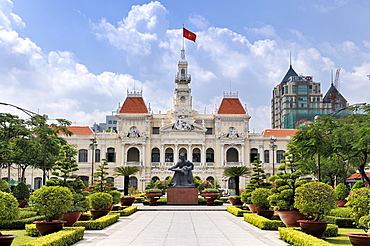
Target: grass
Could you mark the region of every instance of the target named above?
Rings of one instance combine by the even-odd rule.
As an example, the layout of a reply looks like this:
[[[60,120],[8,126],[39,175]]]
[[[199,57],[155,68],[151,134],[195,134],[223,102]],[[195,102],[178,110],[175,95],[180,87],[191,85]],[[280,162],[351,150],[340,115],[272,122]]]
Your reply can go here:
[[[27,242],[31,241],[35,239],[35,237],[26,236],[28,235],[24,234],[27,232],[24,230],[2,230],[0,231],[4,234],[13,234],[19,236],[15,238],[14,239],[12,245],[13,246],[18,246],[22,245]]]
[[[339,228],[338,235],[337,237],[328,237],[324,240],[336,246],[349,246],[353,245],[351,244],[348,236],[346,236],[346,234],[351,233],[364,233],[364,230],[359,229],[345,228]]]

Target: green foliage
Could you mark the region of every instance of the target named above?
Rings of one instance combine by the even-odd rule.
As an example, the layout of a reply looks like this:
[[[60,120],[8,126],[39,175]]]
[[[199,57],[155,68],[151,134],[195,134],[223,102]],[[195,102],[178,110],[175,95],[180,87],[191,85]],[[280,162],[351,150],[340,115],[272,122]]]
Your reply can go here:
[[[253,213],[244,213],[243,215],[244,221],[245,221],[263,230],[276,230],[280,227],[285,227],[284,223],[282,221],[278,220],[270,220],[257,214]]]
[[[217,193],[221,192],[217,189],[214,189],[211,188],[207,189],[202,190],[201,194],[202,193]]]
[[[353,219],[351,218],[345,218],[330,216],[325,216],[324,219],[324,221],[328,221],[330,224],[334,224],[341,228],[351,228],[355,227],[355,223]]]
[[[0,180],[0,191],[4,192],[9,193],[11,192],[10,187],[8,185],[7,181],[3,180]]]
[[[345,184],[341,183],[336,186],[334,191],[335,191],[336,198],[339,200],[345,200],[349,194],[349,191]]]
[[[348,207],[344,207],[340,208],[335,208],[331,210],[328,214],[328,215],[336,217],[345,218],[352,218],[351,209]]]
[[[152,189],[147,189],[146,188],[145,193],[162,193],[162,190],[160,189],[154,188],[150,188]]]
[[[115,190],[112,190],[108,192],[112,197],[113,201],[113,204],[117,204],[120,203],[121,193],[119,191]]]
[[[63,145],[60,150],[59,157],[59,158],[55,163],[52,174],[53,175],[57,176],[62,179],[65,184],[60,186],[64,186],[67,187],[67,179],[75,179],[79,176],[73,173],[79,170],[77,161],[76,159],[77,151],[74,145]]]
[[[117,222],[120,216],[120,214],[118,213],[112,213],[112,212],[108,214],[95,220],[83,221],[77,221],[75,225],[76,226],[86,227],[84,228],[87,230],[101,230]]]
[[[64,227],[61,231],[44,236],[38,238],[29,242],[23,244],[23,246],[43,246],[64,245],[71,245],[82,239],[84,235],[84,232],[85,228],[83,227]],[[33,235],[34,231],[36,231],[38,236],[37,228],[36,230],[36,225],[32,224],[31,225],[27,225],[26,230],[28,235]]]
[[[111,211],[112,214],[117,213],[119,213],[121,217],[122,216],[128,216],[132,214],[137,211],[137,206],[131,206],[124,208],[125,209],[115,211]]]
[[[348,196],[348,201],[346,205],[348,207],[351,209],[351,213],[353,217],[357,224],[358,224],[359,221],[361,217],[369,215],[370,211],[370,188],[366,187],[362,187],[364,188],[359,188],[357,189]]]
[[[4,192],[0,191],[0,220],[13,220],[18,219],[19,215],[19,212],[18,203],[15,197],[11,194]]]
[[[330,212],[330,210],[336,207],[336,199],[333,188],[325,183],[319,182],[311,182],[301,186],[301,187],[297,188],[294,206],[309,219],[317,221],[322,220],[324,216]]]
[[[251,213],[251,211],[239,208],[240,207],[232,206],[227,206],[227,211],[232,214],[238,217],[242,217],[244,213]]]
[[[133,175],[141,170],[138,167],[134,166],[125,166],[123,167],[117,167],[114,169],[115,173],[115,176],[123,176],[124,178],[124,195],[128,195],[129,183],[129,176]]]
[[[13,191],[12,193],[16,198],[19,201],[27,201],[29,199],[30,195],[30,191],[28,187],[25,183],[21,182],[15,186]]]
[[[289,227],[285,228],[284,227],[280,227],[278,228],[280,239],[290,244],[290,245],[311,246],[331,246],[332,244],[327,242],[322,239],[317,238],[311,235],[309,235],[293,227]]]
[[[98,192],[91,194],[89,197],[90,204],[93,210],[107,210],[111,206],[113,202],[113,198],[112,195],[109,194],[104,192]]]
[[[360,180],[359,181],[355,181],[357,182],[352,186],[351,191],[353,191],[359,188],[365,187],[364,181]]]
[[[43,216],[32,216],[34,217],[20,219],[12,220],[1,220],[0,223],[0,228],[3,229],[24,229],[25,227],[25,225],[30,224],[35,221],[45,220],[44,219],[46,218]]]
[[[359,221],[358,222],[359,228],[364,229],[366,233],[367,232],[368,232],[370,228],[370,216],[368,215],[360,217]]]
[[[240,176],[244,176],[250,174],[250,170],[248,167],[244,166],[229,166],[231,167],[226,167],[224,170],[223,175],[227,177],[234,177],[235,179],[235,195],[240,195],[239,182],[239,178]]]
[[[267,210],[271,207],[267,198],[272,194],[270,189],[264,188],[256,188],[251,194],[251,200],[257,209],[263,210]]]
[[[108,163],[106,159],[102,159],[102,163],[100,163],[96,172],[93,176],[94,180],[94,184],[88,187],[91,189],[97,192],[106,192],[113,189],[113,182],[109,182],[109,180],[107,177],[108,173],[109,174],[106,170],[108,170]]]
[[[43,186],[32,194],[30,198],[30,202],[39,213],[40,214],[45,216],[46,221],[50,222],[53,220],[60,219],[62,213],[67,213],[70,207],[73,203],[72,199],[73,197],[72,193],[69,188],[65,187],[55,186]]]

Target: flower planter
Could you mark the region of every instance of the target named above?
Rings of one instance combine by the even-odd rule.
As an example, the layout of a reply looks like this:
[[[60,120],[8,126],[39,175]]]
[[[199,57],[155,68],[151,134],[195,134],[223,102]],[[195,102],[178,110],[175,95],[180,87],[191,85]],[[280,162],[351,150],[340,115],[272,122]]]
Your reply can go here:
[[[35,221],[32,223],[36,224],[36,228],[40,234],[42,236],[50,234],[56,232],[60,231],[62,229],[65,222],[66,221],[59,220],[55,220],[51,222],[41,221]]]
[[[245,204],[248,206],[249,210],[253,213],[257,213],[257,210],[255,206],[253,205],[255,204],[249,203]]]
[[[287,227],[299,227],[300,225],[297,221],[305,218],[305,216],[297,210],[278,210],[278,213],[280,218],[286,226]]]
[[[257,214],[268,219],[271,219],[274,214],[274,210],[261,210],[257,209]]]
[[[81,214],[80,219],[79,217],[79,221],[86,221],[91,220],[93,216],[89,214]]]
[[[208,206],[213,206],[215,205],[214,201],[219,197],[219,193],[202,193],[202,196],[206,199],[207,205]]]
[[[302,220],[297,220],[298,224],[299,223],[302,230],[304,232],[318,238],[324,238],[323,235],[327,227],[327,224],[330,222],[324,221],[320,221]]]
[[[90,210],[91,215],[92,213],[93,219],[94,220],[95,220],[106,215],[110,212],[109,208],[108,210]]]
[[[348,202],[345,200],[337,200],[338,207],[344,207],[344,205]]]
[[[231,205],[235,206],[236,205],[243,205],[243,201],[242,203],[241,198],[230,197],[228,198],[231,204]]]
[[[4,234],[0,235],[0,245],[3,246],[9,246],[11,245],[14,238],[18,236],[10,234],[9,234]]]
[[[352,245],[357,246],[370,245],[370,236],[367,234],[358,234],[352,233],[354,234],[346,234],[350,239],[350,243],[351,241]]]
[[[162,195],[162,193],[146,193],[145,195],[148,199],[149,197],[149,206],[157,206],[157,201]]]
[[[64,221],[66,221],[67,222],[63,225],[67,227],[72,227],[79,219],[82,213],[83,212],[67,212],[69,213],[64,213],[62,219]]]
[[[19,208],[23,208],[27,205],[27,201],[18,201],[18,206]]]
[[[120,202],[122,206],[132,206],[133,202],[134,204],[135,198],[136,197],[121,197],[120,200]]]

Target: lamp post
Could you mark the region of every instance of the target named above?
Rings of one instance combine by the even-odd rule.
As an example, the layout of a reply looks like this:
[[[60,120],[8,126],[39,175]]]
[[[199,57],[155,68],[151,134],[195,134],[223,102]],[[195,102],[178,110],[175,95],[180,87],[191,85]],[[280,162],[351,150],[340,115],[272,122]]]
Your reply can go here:
[[[91,184],[93,183],[94,167],[94,163],[95,151],[96,146],[97,148],[97,143],[96,136],[94,133],[94,137],[90,139],[90,149],[92,149],[92,154],[91,171]]]
[[[144,184],[145,180],[146,180],[144,176],[140,176],[142,177],[138,180],[141,182],[143,192],[145,189]]]
[[[272,175],[275,175],[275,150],[276,146],[275,144],[276,140],[275,136],[272,136],[270,139],[270,146],[269,146],[272,150],[273,153],[272,158]]]

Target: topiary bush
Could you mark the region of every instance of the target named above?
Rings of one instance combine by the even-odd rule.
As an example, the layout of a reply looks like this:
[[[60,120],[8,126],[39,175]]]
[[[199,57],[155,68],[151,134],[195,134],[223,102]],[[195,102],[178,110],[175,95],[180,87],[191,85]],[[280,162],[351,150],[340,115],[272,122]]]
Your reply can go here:
[[[61,218],[62,213],[66,213],[69,209],[73,203],[73,197],[72,193],[69,188],[65,187],[55,186],[43,186],[34,192],[30,197],[30,202],[33,206],[40,214],[45,216],[47,222],[51,222],[53,220],[57,220]]]
[[[267,199],[270,194],[271,196],[271,190],[266,188],[256,188],[251,194],[251,200],[254,205],[257,209],[263,210],[267,210],[271,207],[270,206],[268,199]]]
[[[10,187],[8,185],[7,181],[3,180],[0,180],[0,191],[8,193],[12,192],[11,191]]]
[[[27,201],[29,199],[30,195],[30,191],[28,187],[25,183],[21,182],[22,183],[19,183],[15,186],[13,191],[12,193],[18,201]]]
[[[348,197],[349,193],[349,191],[347,187],[346,188],[345,184],[341,183],[337,185],[334,190],[335,192],[336,198],[339,200],[344,200]]]
[[[98,192],[91,194],[89,197],[90,204],[93,210],[107,210],[111,206],[113,202],[113,198],[112,195],[109,194],[104,192]]]
[[[112,190],[108,192],[112,197],[113,200],[113,204],[117,204],[120,203],[121,194],[122,193],[117,190]]]
[[[357,224],[358,224],[359,220],[362,216],[366,216],[369,215],[370,209],[370,188],[366,187],[362,187],[364,188],[359,188],[354,191],[356,192],[354,192],[347,197],[348,201],[346,205],[348,207],[351,209],[351,214]]]
[[[355,181],[357,182],[352,186],[351,191],[351,192],[355,190],[360,188],[365,187],[364,181],[360,180],[359,181]]]
[[[17,199],[11,194],[8,194],[10,193],[0,191],[0,220],[14,220],[19,218],[19,211]]]
[[[336,199],[335,194],[333,189],[330,185],[320,182],[311,182],[301,186],[301,187],[297,188],[294,206],[295,207],[310,220],[316,220],[314,221],[322,220],[326,214],[336,207]]]

